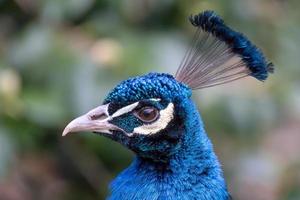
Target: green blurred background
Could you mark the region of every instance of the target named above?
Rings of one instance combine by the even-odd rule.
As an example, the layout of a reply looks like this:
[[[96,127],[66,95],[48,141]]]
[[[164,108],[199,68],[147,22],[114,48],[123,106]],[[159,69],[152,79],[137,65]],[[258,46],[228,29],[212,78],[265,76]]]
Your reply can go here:
[[[188,16],[207,9],[216,10],[228,24],[244,33],[259,46],[276,66],[276,73],[264,83],[249,78],[225,85],[194,92],[194,98],[198,105],[210,136],[223,166],[229,189],[235,199],[248,200],[300,200],[300,194],[300,48],[300,0],[229,0],[225,1],[207,0],[178,1],[174,0],[126,0],[120,1],[98,0],[0,0],[0,200],[59,200],[104,199],[108,192],[107,186],[112,179],[131,162],[133,154],[118,144],[93,134],[84,133],[70,137],[62,138],[61,134],[64,127],[71,119],[100,104],[109,90],[122,80],[151,71],[174,73],[180,62],[195,30],[187,20]]]

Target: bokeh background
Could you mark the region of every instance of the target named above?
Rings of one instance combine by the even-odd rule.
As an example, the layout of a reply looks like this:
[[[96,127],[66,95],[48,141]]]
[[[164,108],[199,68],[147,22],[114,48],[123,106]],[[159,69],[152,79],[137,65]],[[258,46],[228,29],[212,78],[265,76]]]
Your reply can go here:
[[[194,98],[198,105],[210,136],[223,166],[229,189],[235,199],[248,200],[300,200],[300,194],[300,16],[300,1],[294,0],[191,0],[187,1],[165,0],[125,0],[121,1],[97,0],[0,0],[0,200],[59,200],[104,199],[108,192],[107,186],[112,179],[131,162],[134,155],[119,144],[93,134],[84,133],[70,137],[62,138],[61,133],[68,121],[96,106],[100,105],[105,96],[118,82],[127,78],[152,71],[174,73],[187,48],[195,30],[188,22],[187,17],[207,9],[215,10],[234,28],[242,31],[253,41],[261,47],[269,59],[273,61],[277,71],[264,83],[249,78],[225,85],[194,92]]]

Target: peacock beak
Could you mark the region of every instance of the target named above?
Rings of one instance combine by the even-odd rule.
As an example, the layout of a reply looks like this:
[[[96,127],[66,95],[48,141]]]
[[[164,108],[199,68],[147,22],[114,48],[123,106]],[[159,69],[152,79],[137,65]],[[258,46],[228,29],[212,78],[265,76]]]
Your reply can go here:
[[[108,109],[108,104],[106,104],[93,109],[87,113],[71,121],[65,128],[63,132],[62,136],[66,136],[68,133],[75,132],[87,131],[104,133],[111,134],[111,130],[119,130],[119,128],[108,121],[112,118],[109,116]]]

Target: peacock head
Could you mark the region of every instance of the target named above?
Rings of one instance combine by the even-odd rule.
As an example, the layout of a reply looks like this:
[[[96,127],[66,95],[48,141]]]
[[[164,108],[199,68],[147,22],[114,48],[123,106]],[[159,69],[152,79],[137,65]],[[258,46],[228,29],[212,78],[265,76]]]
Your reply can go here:
[[[92,131],[112,139],[124,145],[142,157],[157,159],[165,158],[173,154],[180,147],[184,125],[186,111],[185,107],[189,104],[184,103],[191,97],[191,89],[187,86],[177,81],[172,75],[160,73],[149,73],[147,75],[136,77],[123,81],[112,90],[105,99],[102,105],[90,111],[86,114],[75,119],[65,128],[63,136],[70,132],[87,131]]]
[[[174,77],[168,74],[151,73],[143,76],[132,78],[122,82],[109,93],[102,105],[77,118],[68,124],[63,133],[65,135],[71,132],[90,131],[98,133],[119,142],[135,152],[142,157],[157,159],[170,156],[181,147],[183,137],[190,119],[187,117],[193,114],[194,110],[191,110],[191,103],[190,99],[193,89],[200,89],[222,84],[249,76],[251,76],[261,81],[266,80],[269,72],[273,72],[273,64],[267,61],[261,51],[242,34],[233,30],[224,24],[223,20],[212,11],[207,11],[190,17],[190,21],[193,26],[197,27],[192,46],[188,51]]]

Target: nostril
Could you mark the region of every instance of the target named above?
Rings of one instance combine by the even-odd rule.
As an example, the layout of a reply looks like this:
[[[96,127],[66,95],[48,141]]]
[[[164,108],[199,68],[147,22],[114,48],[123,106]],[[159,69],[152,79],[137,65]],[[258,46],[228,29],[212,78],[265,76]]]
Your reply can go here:
[[[102,114],[94,114],[90,116],[91,120],[102,120],[108,117],[105,113],[100,113]]]

